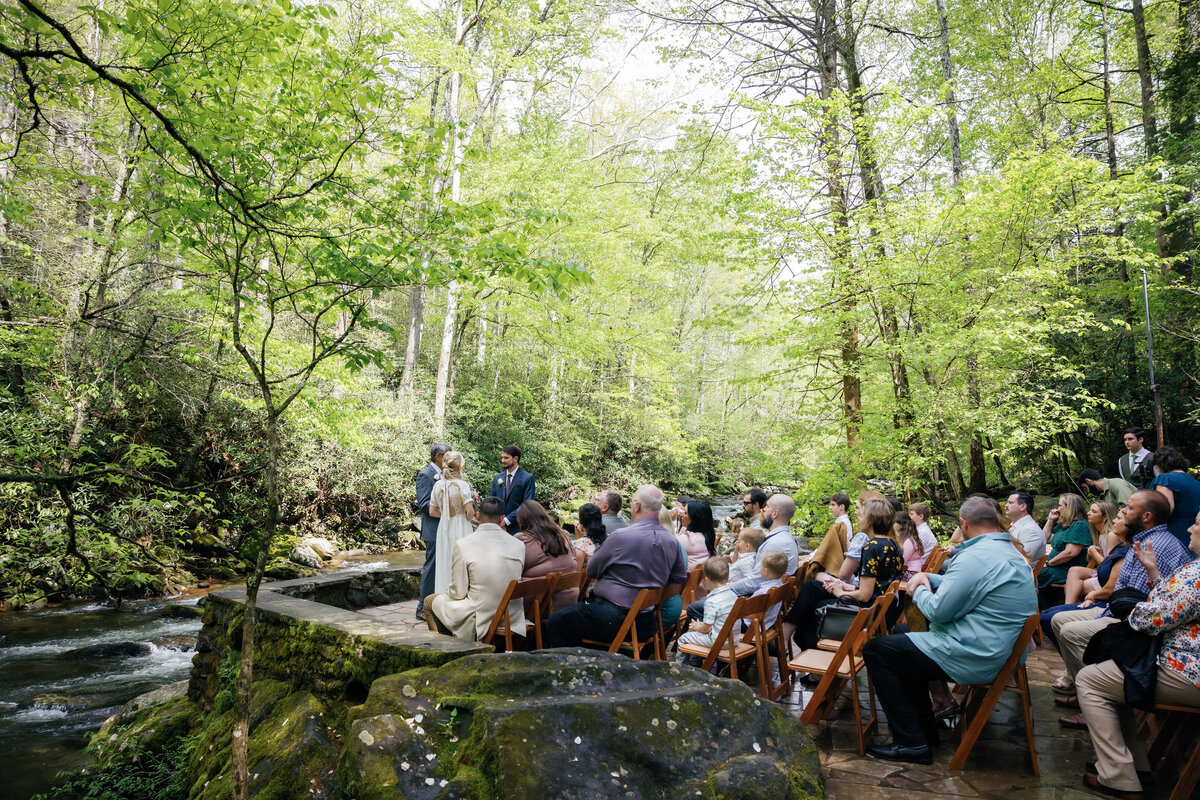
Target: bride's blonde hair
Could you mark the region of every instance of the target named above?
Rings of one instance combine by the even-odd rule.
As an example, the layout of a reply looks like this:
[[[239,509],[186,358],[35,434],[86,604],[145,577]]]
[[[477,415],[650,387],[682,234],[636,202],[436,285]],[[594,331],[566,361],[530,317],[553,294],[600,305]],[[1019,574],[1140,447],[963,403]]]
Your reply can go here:
[[[463,466],[464,462],[463,455],[457,451],[448,451],[443,458],[443,478],[447,480],[454,480],[461,479],[463,474]]]

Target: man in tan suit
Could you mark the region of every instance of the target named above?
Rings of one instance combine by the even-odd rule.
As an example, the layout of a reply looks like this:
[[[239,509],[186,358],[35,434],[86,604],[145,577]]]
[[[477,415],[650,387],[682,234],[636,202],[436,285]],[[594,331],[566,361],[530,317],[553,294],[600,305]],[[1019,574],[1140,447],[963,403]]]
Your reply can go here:
[[[499,525],[504,515],[503,499],[495,497],[481,499],[478,515],[481,524],[473,533],[459,540],[453,547],[450,584],[446,593],[429,595],[424,604],[430,630],[478,641],[487,632],[490,622],[510,582],[522,578],[525,553],[524,543],[510,535]],[[510,601],[509,616],[513,630],[524,630],[525,622],[523,600]]]

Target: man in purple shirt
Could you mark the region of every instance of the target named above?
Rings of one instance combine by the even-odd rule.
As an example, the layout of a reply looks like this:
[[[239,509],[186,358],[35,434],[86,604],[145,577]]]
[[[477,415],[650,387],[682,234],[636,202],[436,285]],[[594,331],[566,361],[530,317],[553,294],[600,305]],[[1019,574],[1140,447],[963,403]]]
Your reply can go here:
[[[610,641],[617,633],[641,589],[662,587],[669,583],[684,583],[687,573],[687,559],[676,538],[658,523],[658,515],[663,503],[663,494],[657,486],[643,485],[634,494],[630,508],[631,522],[627,527],[610,533],[588,561],[587,572],[594,581],[589,599],[555,613],[546,623],[547,647],[579,646],[584,639]],[[638,617],[636,624],[639,637],[649,637],[654,631],[654,615],[648,611]]]

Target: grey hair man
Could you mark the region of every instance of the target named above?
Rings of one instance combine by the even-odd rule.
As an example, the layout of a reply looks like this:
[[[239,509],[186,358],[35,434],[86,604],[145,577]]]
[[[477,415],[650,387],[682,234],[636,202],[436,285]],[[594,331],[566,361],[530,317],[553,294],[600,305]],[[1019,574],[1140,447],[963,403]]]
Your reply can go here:
[[[585,639],[609,642],[617,633],[640,591],[647,588],[658,589],[670,583],[683,583],[687,578],[687,559],[676,538],[660,524],[658,518],[663,502],[663,494],[658,487],[643,484],[633,495],[630,507],[632,521],[628,526],[609,535],[588,560],[587,573],[594,580],[589,599],[555,613],[546,623],[547,644],[551,647],[577,646]],[[655,624],[652,614],[642,614],[636,621],[638,636],[649,636]]]

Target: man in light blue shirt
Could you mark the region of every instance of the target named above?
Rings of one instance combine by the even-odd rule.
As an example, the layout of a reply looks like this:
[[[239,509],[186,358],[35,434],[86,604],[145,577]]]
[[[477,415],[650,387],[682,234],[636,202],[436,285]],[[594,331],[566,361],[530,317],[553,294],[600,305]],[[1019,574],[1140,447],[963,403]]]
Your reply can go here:
[[[936,733],[928,684],[934,680],[950,680],[964,684],[990,683],[1008,657],[1028,617],[1037,612],[1037,597],[1029,565],[1013,545],[1010,536],[1001,530],[997,504],[989,498],[973,497],[963,503],[959,522],[965,541],[943,575],[917,574],[905,586],[914,603],[930,623],[928,632],[901,633],[868,641],[863,650],[864,659],[886,716],[893,739],[892,745],[869,745],[866,753],[887,760],[931,764]]]

